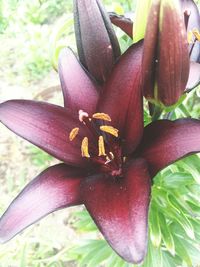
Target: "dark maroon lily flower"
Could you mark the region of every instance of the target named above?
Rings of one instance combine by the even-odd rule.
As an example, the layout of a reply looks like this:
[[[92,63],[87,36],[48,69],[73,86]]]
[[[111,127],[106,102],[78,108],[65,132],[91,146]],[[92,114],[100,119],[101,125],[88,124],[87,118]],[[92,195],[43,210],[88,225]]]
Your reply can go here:
[[[187,36],[192,35],[190,43],[187,45],[188,47],[190,59],[190,66],[189,75],[186,86],[179,86],[175,88],[181,88],[181,90],[176,89],[177,94],[177,98],[182,94],[183,90],[187,92],[196,87],[200,82],[200,41],[197,37],[198,33],[200,33],[200,16],[199,11],[197,6],[193,0],[179,0],[182,10],[183,17],[185,24],[185,29],[187,29]],[[155,40],[156,36],[152,34],[154,28],[155,32],[157,32],[156,18],[153,14],[153,12],[160,7],[153,6],[150,12],[147,29],[147,33],[145,37],[146,41],[145,42],[147,47],[145,52],[144,61],[148,60],[148,57],[152,51],[150,46],[154,44],[156,53],[159,40]],[[110,13],[110,18],[113,24],[119,27],[128,35],[133,39],[133,23],[130,19],[123,16],[118,15],[114,13]],[[152,93],[154,86],[155,79],[154,75],[158,75],[155,67],[149,68],[149,70],[147,65],[146,67],[148,70],[148,76],[145,70],[144,81],[146,85],[145,94],[148,98],[154,99],[154,94]],[[177,25],[174,26],[175,33],[174,33],[176,37],[172,38],[173,31],[170,31],[170,36],[166,36],[170,42],[174,39],[176,43],[175,47],[182,41],[173,38],[179,38],[177,33],[184,29],[177,28]],[[154,61],[154,65],[158,65],[156,63],[155,52],[151,55],[151,60]],[[169,52],[167,42],[164,42],[163,49]],[[170,68],[174,76],[177,73],[174,71],[172,65]],[[171,87],[174,88],[173,82],[168,79]],[[184,80],[183,84],[185,84],[185,79],[187,75],[182,74]],[[177,69],[179,69],[177,60],[174,64],[177,65]],[[169,13],[168,20],[171,16],[174,13]],[[152,40],[153,44],[149,41],[153,36],[154,40]],[[178,77],[175,78],[174,81],[178,81]],[[163,68],[161,65],[161,72],[163,72]],[[184,64],[181,61],[180,66]],[[173,97],[173,91],[170,97]],[[171,58],[169,54],[167,58]],[[164,77],[167,72],[164,72]],[[173,56],[174,57],[174,61],[177,59]],[[186,51],[185,47],[183,51]],[[176,14],[175,17],[179,15]],[[181,60],[179,56],[179,60],[182,61]],[[151,81],[148,80],[151,78]],[[152,84],[152,86],[148,85]],[[167,27],[168,30],[168,24]]]
[[[141,262],[145,255],[147,246],[148,212],[152,179],[161,169],[180,158],[196,152],[200,151],[200,124],[199,120],[185,119],[172,122],[167,120],[154,122],[143,129],[143,110],[141,81],[143,46],[142,42],[133,45],[122,55],[117,63],[109,65],[112,70],[107,72],[107,66],[102,58],[102,68],[96,66],[96,51],[93,43],[91,51],[87,51],[87,45],[91,42],[89,37],[87,41],[80,41],[84,55],[85,61],[80,57],[81,64],[70,49],[66,49],[61,52],[59,60],[59,72],[64,99],[64,107],[54,105],[46,103],[27,100],[11,100],[0,104],[0,121],[11,130],[56,158],[63,162],[44,171],[28,184],[11,204],[0,219],[0,242],[6,242],[28,226],[48,214],[56,210],[74,205],[84,204],[107,241],[118,254],[128,262],[137,263]],[[77,5],[78,18],[81,25],[87,22]],[[106,22],[101,9],[94,4],[100,1],[93,1],[93,9],[101,13],[104,23]],[[106,43],[104,37],[101,37],[97,44],[100,48]],[[102,36],[108,35],[104,27],[100,27]],[[82,29],[81,37],[87,31]],[[87,3],[82,0],[76,3]],[[111,45],[110,53],[114,53]]]
[[[128,262],[138,263],[142,261],[146,253],[148,220],[148,211],[150,199],[151,180],[158,171],[173,162],[191,153],[200,152],[200,121],[189,119],[178,120],[173,122],[166,120],[152,123],[143,129],[143,111],[140,80],[141,76],[142,43],[138,43],[129,48],[116,64],[102,90],[103,94],[99,95],[96,85],[70,50],[66,49],[60,54],[59,70],[65,103],[67,103],[67,108],[41,102],[26,100],[12,100],[0,104],[0,121],[17,134],[34,144],[63,162],[47,169],[30,182],[11,204],[0,220],[0,242],[6,242],[25,228],[51,212],[74,205],[84,204],[107,241],[118,254]]]

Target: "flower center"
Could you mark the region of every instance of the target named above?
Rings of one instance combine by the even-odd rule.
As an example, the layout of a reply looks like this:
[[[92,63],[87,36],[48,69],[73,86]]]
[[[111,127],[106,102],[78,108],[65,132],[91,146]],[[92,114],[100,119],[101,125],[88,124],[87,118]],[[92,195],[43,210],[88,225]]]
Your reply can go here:
[[[104,113],[94,113],[91,117],[85,112],[79,109],[79,120],[87,127],[94,137],[98,149],[98,153],[94,154],[89,148],[89,140],[87,136],[83,137],[80,150],[81,150],[81,155],[89,160],[93,161],[93,162],[98,164],[103,172],[109,172],[113,176],[122,176],[122,164],[123,162],[122,151],[120,143],[119,133],[118,129],[117,129],[110,125],[105,124],[112,121],[109,115]],[[77,127],[72,129],[69,135],[69,141],[73,141],[79,133],[80,129]]]

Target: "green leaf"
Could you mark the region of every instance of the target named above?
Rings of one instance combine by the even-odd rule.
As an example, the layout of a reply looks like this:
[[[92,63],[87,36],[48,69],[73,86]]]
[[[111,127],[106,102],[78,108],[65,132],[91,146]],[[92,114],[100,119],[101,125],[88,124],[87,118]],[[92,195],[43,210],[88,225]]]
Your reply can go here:
[[[164,267],[174,267],[181,266],[182,262],[179,257],[175,256],[172,257],[168,252],[164,251],[162,251],[163,257]]]
[[[184,261],[185,261],[188,266],[189,267],[191,266],[192,267],[192,263],[189,253],[188,255],[188,251],[184,245],[184,242],[183,242],[178,238],[175,236],[174,235],[175,245],[176,252],[183,260]]]
[[[163,214],[159,213],[159,218],[161,227],[162,239],[166,248],[171,254],[172,255],[174,256],[175,254],[175,249],[174,240],[170,230],[166,222],[165,216]]]
[[[185,231],[189,238],[194,239],[194,230],[192,225],[188,218],[185,215],[182,211],[182,209],[179,204],[173,196],[171,196],[167,199],[169,199],[169,208],[166,209],[166,212],[170,218],[178,222],[180,225]]]
[[[105,243],[105,246],[103,247],[92,256],[89,260],[87,264],[88,267],[100,266],[100,264],[110,257],[111,254],[113,253],[110,247]]]
[[[172,188],[179,188],[181,186],[190,185],[194,183],[194,180],[191,174],[189,173],[177,172],[175,173],[170,173],[169,175],[165,176],[163,180],[165,185],[166,186]]]
[[[158,248],[160,246],[161,242],[161,233],[159,219],[158,211],[154,202],[152,202],[151,207],[150,214],[149,218],[150,218],[149,222],[150,232],[150,238],[154,247]]]
[[[163,259],[161,250],[153,247],[154,246],[150,246],[151,256],[152,263],[151,261],[152,266],[166,267],[163,264]]]
[[[86,232],[91,231],[98,231],[96,226],[94,222],[91,218],[88,212],[84,210],[84,211],[75,212],[74,215],[75,222],[73,222],[73,227],[77,228],[78,231],[82,231]]]

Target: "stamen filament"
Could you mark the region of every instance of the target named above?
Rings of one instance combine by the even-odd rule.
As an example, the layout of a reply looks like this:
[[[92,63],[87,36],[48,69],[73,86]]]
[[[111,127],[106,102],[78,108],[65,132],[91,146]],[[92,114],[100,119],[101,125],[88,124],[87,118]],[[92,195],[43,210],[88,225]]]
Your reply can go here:
[[[109,115],[105,113],[96,113],[92,115],[92,118],[97,119],[101,119],[105,121],[111,121],[111,119]]]
[[[101,130],[110,134],[116,137],[118,137],[118,129],[115,128],[111,126],[100,126],[100,130]]]
[[[70,133],[69,136],[70,141],[74,140],[74,139],[77,135],[79,131],[79,128],[77,127],[75,128],[73,128]]]
[[[82,157],[85,157],[90,158],[90,156],[88,150],[88,138],[86,137],[84,137],[82,141],[81,148]]]
[[[103,136],[99,136],[98,144],[99,150],[99,156],[106,156],[104,142]]]

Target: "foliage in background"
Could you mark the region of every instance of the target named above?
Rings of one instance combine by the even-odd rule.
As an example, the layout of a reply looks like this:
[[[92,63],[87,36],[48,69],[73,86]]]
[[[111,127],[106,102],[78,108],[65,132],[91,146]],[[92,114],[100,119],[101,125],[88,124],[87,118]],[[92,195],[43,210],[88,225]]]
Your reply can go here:
[[[158,266],[162,267],[189,266],[199,264],[200,241],[200,168],[194,167],[200,165],[200,160],[198,156],[191,156],[167,168],[156,176],[152,190],[152,199],[150,212],[149,251],[143,266],[147,267]],[[56,67],[58,53],[63,46],[75,47],[71,18],[72,6],[72,1],[67,0],[36,0],[32,1],[26,0],[1,0],[0,5],[0,33],[2,38],[9,38],[13,40],[14,54],[10,54],[11,49],[0,51],[1,63],[9,59],[14,73],[12,77],[14,82],[19,74],[29,80],[35,81],[44,77],[51,68],[51,63],[49,53],[50,44],[56,52],[53,56],[53,62]],[[82,266],[88,266],[128,267],[132,266],[117,256],[102,238],[87,212],[83,210],[75,213],[70,219],[71,225],[80,235],[80,239],[73,239],[70,244],[66,244],[64,235],[62,245],[58,244],[55,240],[60,231],[51,232],[51,223],[47,223],[46,219],[42,221],[40,225],[25,231],[23,238],[19,236],[9,244],[2,246],[0,253],[0,263],[6,267],[10,265],[23,267],[28,266],[32,267]],[[200,109],[200,88],[189,94],[188,98],[172,113],[163,115],[163,117],[170,115],[171,119],[189,116],[199,119]],[[31,146],[26,151],[32,155],[31,164],[37,169],[44,169],[51,161],[50,156]],[[133,9],[136,1],[126,0],[117,1],[105,0],[109,11],[114,10],[121,14]],[[22,171],[20,178],[10,177],[6,184],[6,191],[13,196],[26,183],[27,171]],[[124,35],[118,28],[117,33],[120,40],[120,44],[123,52],[130,44],[131,40]],[[150,118],[145,109],[145,124],[149,124]],[[48,38],[55,28],[56,30],[53,39]],[[66,16],[60,18],[64,13],[70,15],[66,24]],[[50,216],[54,221],[58,215]],[[61,227],[58,221],[57,228]],[[8,253],[13,256],[8,258]],[[62,26],[57,27],[57,23]],[[199,164],[194,164],[197,160]]]

